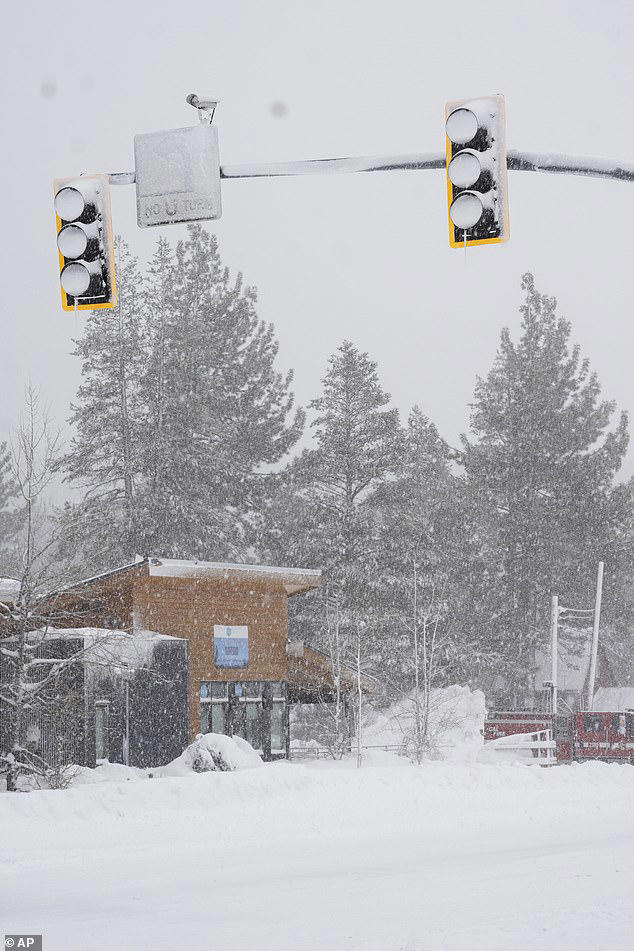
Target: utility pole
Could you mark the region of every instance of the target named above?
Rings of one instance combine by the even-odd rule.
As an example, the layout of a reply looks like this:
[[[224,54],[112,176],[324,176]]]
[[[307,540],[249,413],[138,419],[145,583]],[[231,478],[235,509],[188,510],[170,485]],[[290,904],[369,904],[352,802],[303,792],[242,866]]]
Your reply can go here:
[[[593,623],[593,632],[590,665],[588,689],[588,704],[587,709],[592,710],[595,688],[599,630],[602,596],[604,561],[599,561],[598,566]]]
[[[551,602],[551,654],[552,708],[553,717],[557,714],[558,710],[557,664],[558,640],[558,617],[559,613],[558,596],[553,594]]]

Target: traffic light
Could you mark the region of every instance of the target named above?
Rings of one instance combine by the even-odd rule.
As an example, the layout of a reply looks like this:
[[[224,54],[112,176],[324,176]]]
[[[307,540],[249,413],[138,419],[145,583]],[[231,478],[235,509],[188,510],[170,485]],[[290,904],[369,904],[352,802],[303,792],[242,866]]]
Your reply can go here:
[[[508,196],[504,96],[494,96],[450,102],[446,107],[446,154],[449,230],[450,244],[452,248],[503,242],[509,239]]]
[[[68,311],[112,308],[117,304],[116,282],[108,175],[93,175],[69,179],[57,179],[54,183],[57,241],[63,309]]]

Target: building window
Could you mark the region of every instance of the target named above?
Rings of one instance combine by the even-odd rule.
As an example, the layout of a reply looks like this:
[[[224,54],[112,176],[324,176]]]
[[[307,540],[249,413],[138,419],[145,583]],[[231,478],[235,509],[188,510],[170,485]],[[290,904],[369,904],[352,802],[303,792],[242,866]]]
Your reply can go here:
[[[96,761],[109,759],[108,734],[108,721],[109,701],[97,701],[95,705],[95,733]]]
[[[600,716],[586,715],[584,717],[584,733],[600,733],[603,727],[602,720]]]
[[[202,682],[200,688],[201,714],[201,732],[204,734],[209,732],[221,734],[228,734],[228,682]]]
[[[286,751],[286,686],[285,682],[245,681],[241,682],[202,682],[200,689],[201,731],[240,736],[249,742],[254,749],[264,754],[266,759],[271,753],[280,754]]]
[[[613,715],[613,721],[612,728],[615,735],[622,736],[626,736],[626,718],[625,714],[620,714],[618,713]]]
[[[286,746],[285,727],[285,705],[283,701],[281,702],[274,700],[271,712],[271,752],[283,752]]]

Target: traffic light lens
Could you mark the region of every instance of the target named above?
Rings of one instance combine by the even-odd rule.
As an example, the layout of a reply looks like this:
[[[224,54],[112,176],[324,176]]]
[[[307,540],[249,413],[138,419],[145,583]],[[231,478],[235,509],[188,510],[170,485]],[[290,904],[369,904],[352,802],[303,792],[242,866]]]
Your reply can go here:
[[[78,258],[83,256],[87,246],[87,236],[85,232],[81,227],[72,224],[63,227],[59,233],[57,240],[58,247],[60,251],[65,258],[73,259]]]
[[[449,213],[451,219],[455,226],[463,230],[467,230],[474,226],[479,220],[483,213],[483,205],[478,195],[472,192],[462,192],[451,204]]]
[[[480,176],[482,170],[479,159],[473,152],[468,151],[464,151],[457,154],[450,163],[448,169],[448,174],[451,181],[456,187],[466,188],[474,184]]]
[[[61,273],[60,279],[63,288],[66,293],[74,297],[81,296],[88,290],[90,283],[90,275],[88,270],[82,263],[74,262],[65,266]]]
[[[478,129],[478,121],[476,116],[470,109],[460,108],[453,111],[448,117],[446,121],[446,133],[451,142],[455,144],[463,144],[472,140],[476,134]]]
[[[54,203],[56,212],[63,221],[74,221],[81,216],[84,210],[85,204],[83,196],[77,189],[70,187],[64,187],[56,194]]]

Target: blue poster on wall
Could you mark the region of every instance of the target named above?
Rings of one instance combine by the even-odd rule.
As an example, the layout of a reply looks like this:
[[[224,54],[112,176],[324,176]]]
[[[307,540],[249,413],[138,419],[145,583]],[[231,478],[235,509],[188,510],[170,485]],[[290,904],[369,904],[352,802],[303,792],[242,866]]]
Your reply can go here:
[[[248,666],[248,626],[214,625],[214,663],[217,668],[242,668]]]

